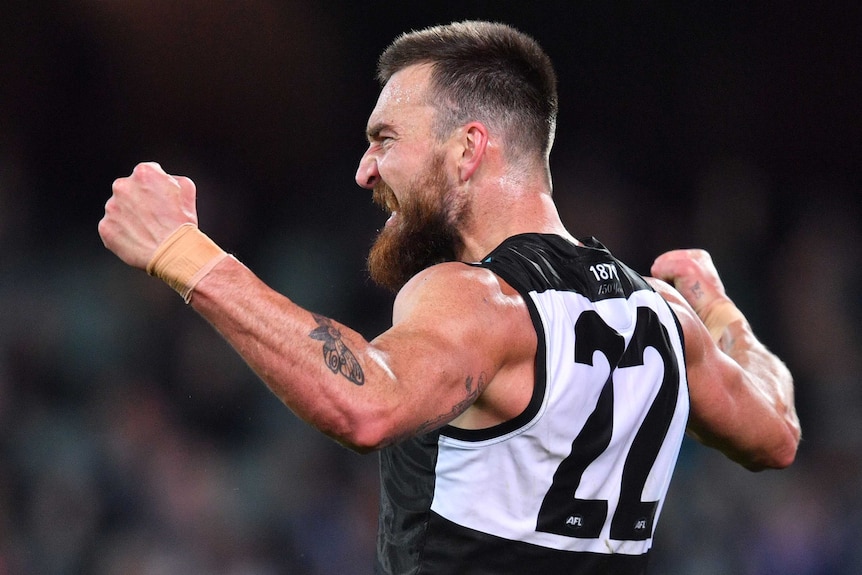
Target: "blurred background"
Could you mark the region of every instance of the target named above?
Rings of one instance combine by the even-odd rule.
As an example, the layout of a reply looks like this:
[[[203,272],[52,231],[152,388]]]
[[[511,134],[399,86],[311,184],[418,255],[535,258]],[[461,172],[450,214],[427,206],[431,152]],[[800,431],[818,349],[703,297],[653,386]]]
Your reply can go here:
[[[301,304],[374,336],[388,327],[392,296],[371,285],[364,272],[364,254],[385,217],[352,179],[365,145],[364,126],[379,90],[373,75],[376,57],[399,32],[470,17],[505,21],[538,38],[558,67],[561,110],[552,162],[556,198],[569,229],[578,236],[595,236],[643,274],[662,250],[698,246],[710,249],[727,285],[760,337],[792,367],[804,436],[796,464],[786,471],[753,474],[687,439],[656,536],[653,574],[862,574],[862,265],[862,103],[862,9],[858,3],[644,3],[483,1],[425,2],[278,0],[71,0],[64,2],[5,0],[0,8],[0,574],[317,575],[370,573],[376,527],[377,459],[344,450],[301,423],[272,396],[225,343],[166,286],[140,272],[128,269],[104,249],[95,229],[114,180],[145,159],[159,161],[168,172],[191,176],[198,184],[201,227],[271,284]]]

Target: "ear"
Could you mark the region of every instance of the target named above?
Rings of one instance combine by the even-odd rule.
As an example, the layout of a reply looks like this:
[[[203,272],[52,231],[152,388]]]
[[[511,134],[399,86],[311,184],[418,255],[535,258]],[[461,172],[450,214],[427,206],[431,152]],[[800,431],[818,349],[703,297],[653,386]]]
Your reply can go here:
[[[461,128],[463,129],[461,142],[463,145],[461,157],[459,161],[459,177],[462,182],[468,181],[473,175],[479,167],[485,156],[489,139],[487,127],[482,123],[473,121]]]

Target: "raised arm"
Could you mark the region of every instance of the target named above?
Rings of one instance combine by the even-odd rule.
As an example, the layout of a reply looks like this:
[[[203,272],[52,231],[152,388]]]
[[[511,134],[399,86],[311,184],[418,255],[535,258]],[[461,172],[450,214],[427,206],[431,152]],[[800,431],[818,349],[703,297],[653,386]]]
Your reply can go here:
[[[675,289],[662,282],[651,281],[672,306],[680,319],[684,332],[691,405],[689,432],[703,443],[720,450],[732,459],[752,470],[787,467],[794,460],[801,432],[794,405],[793,379],[785,364],[758,340],[744,316],[727,295],[709,254],[702,250],[675,250],[662,255],[653,263],[651,274],[672,284]]]
[[[193,183],[188,179],[169,176],[155,163],[138,166],[129,178],[118,179],[99,228],[104,244],[128,264],[145,269],[167,281],[228,340],[266,384],[297,415],[344,445],[363,453],[450,422],[472,407],[498,370],[509,364],[515,346],[511,346],[511,325],[528,319],[522,307],[511,306],[511,297],[503,294],[490,272],[456,263],[435,266],[410,281],[396,299],[393,327],[371,342],[350,328],[299,307],[284,296],[272,290],[236,259],[229,257],[197,230]],[[477,318],[491,319],[487,324],[480,324]]]
[[[427,432],[455,420],[473,406],[500,368],[510,363],[511,348],[503,345],[507,335],[501,328],[496,335],[473,320],[480,316],[501,327],[508,324],[491,319],[498,313],[513,313],[500,304],[490,273],[457,263],[445,264],[428,269],[406,285],[396,300],[393,327],[371,341],[343,324],[300,308],[268,287],[232,257],[220,264],[197,285],[190,304],[220,332],[283,403],[311,425],[350,448],[362,452],[373,450],[407,437]]]

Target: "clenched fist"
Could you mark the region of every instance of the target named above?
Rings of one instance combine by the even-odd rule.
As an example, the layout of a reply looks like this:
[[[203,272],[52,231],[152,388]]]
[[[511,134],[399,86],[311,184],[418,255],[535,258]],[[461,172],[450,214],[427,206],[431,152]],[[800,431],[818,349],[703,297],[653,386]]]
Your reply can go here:
[[[708,252],[698,249],[684,249],[671,251],[661,255],[654,262],[650,270],[653,276],[672,284],[691,306],[709,330],[714,341],[719,342],[728,324],[746,319],[727,295],[717,271]]]
[[[183,224],[189,223],[197,225],[196,190],[194,183],[186,177],[169,175],[156,163],[139,163],[130,176],[116,180],[112,185],[113,195],[105,205],[105,215],[99,224],[98,229],[104,245],[126,263],[137,268],[145,269],[156,250],[168,236]]]
[[[698,249],[683,249],[668,252],[661,255],[656,259],[651,268],[652,275],[673,285],[683,296],[698,314],[702,316],[704,311],[717,300],[727,300],[725,289],[720,279],[711,257],[708,252]]]

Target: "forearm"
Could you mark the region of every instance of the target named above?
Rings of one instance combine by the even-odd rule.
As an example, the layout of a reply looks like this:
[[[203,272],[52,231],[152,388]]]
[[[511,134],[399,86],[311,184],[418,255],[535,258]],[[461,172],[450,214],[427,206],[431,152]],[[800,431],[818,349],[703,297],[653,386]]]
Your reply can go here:
[[[195,288],[191,304],[236,350],[276,396],[298,416],[334,439],[358,451],[373,448],[378,441],[372,422],[385,420],[371,411],[387,405],[378,390],[388,377],[367,341],[359,334],[326,318],[308,312],[268,287],[243,265],[231,257],[217,265]]]
[[[794,406],[792,377],[785,365],[756,338],[746,318],[727,295],[710,256],[703,250],[692,249],[667,252],[656,259],[651,270],[654,275],[672,283],[678,292],[671,289],[661,282],[652,283],[674,305],[685,331],[687,364],[691,402],[690,431],[704,443],[717,448],[736,461],[751,469],[787,466],[793,461],[800,437],[800,429]]]
[[[692,348],[705,349],[705,355],[693,362],[689,370],[689,377],[692,408],[689,429],[702,443],[718,449],[730,458],[751,470],[786,467],[794,460],[800,434],[799,424],[794,407],[792,378],[786,366],[755,337],[747,322],[742,318],[728,324],[721,332],[717,346],[707,343],[708,335],[701,329],[697,337],[704,343],[693,342]]]
[[[791,373],[784,363],[755,337],[747,321],[734,321],[725,328],[718,343],[719,348],[742,368],[747,386],[752,397],[751,401],[743,404],[757,410],[745,420],[750,421],[764,418],[767,422],[763,427],[763,442],[771,446],[770,452],[775,454],[776,461],[788,460],[788,464],[792,459],[801,434],[798,418],[795,410],[793,380]]]

